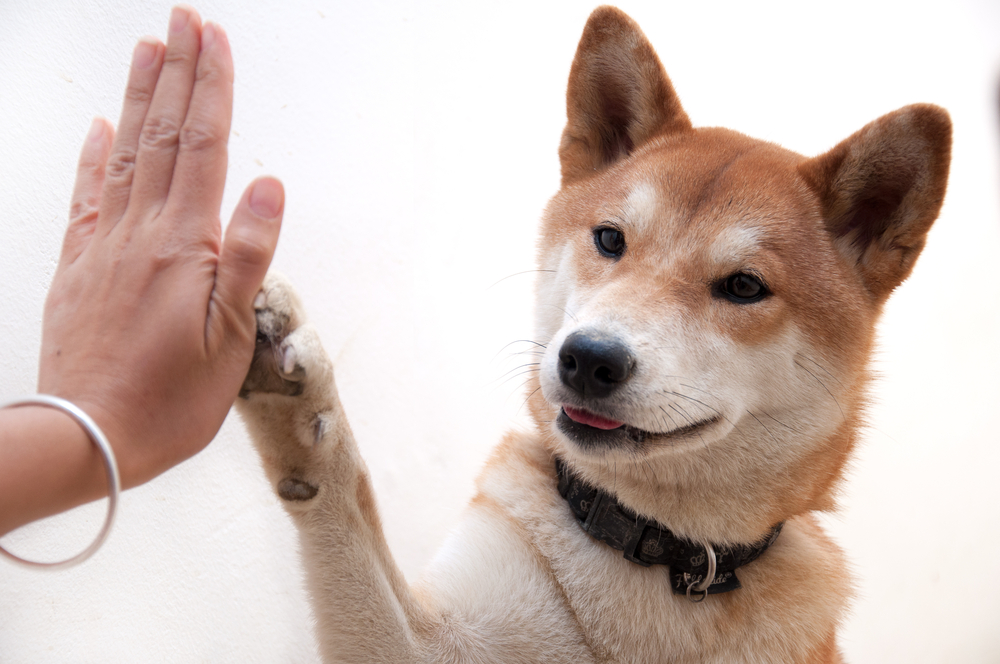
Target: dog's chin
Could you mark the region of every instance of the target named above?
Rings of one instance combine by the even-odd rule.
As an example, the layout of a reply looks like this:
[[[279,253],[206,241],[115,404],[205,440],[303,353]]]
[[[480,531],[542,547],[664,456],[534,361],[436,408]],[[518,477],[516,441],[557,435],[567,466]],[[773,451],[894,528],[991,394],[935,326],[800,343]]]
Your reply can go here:
[[[561,408],[554,424],[559,432],[582,450],[588,452],[601,452],[618,449],[622,450],[639,451],[657,446],[674,444],[700,434],[706,429],[717,423],[718,416],[699,421],[665,432],[650,432],[624,423],[616,428],[608,429],[600,428],[576,421],[567,414],[565,409]]]

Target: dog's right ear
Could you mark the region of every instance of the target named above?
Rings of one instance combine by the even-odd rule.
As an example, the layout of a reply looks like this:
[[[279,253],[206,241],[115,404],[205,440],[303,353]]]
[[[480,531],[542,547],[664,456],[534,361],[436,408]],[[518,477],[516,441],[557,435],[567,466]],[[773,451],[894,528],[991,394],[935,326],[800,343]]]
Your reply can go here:
[[[616,162],[656,135],[691,129],[691,124],[653,48],[636,23],[615,7],[603,6],[595,10],[588,19],[572,65],[567,92],[567,124],[564,130],[559,151],[563,185],[592,174]]]

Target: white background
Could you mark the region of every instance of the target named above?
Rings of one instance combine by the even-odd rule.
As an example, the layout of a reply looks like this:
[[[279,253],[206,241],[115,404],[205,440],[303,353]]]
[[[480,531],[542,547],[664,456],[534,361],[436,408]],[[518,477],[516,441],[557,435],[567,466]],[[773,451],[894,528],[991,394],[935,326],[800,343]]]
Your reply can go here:
[[[406,575],[414,579],[468,499],[477,469],[504,428],[523,415],[517,339],[531,339],[530,305],[535,223],[558,183],[557,144],[564,119],[564,82],[591,3],[210,1],[198,5],[203,16],[227,27],[236,63],[235,109],[224,220],[250,179],[264,172],[281,176],[288,190],[285,225],[274,265],[294,278],[337,366],[341,394],[371,469],[391,545]],[[950,2],[635,2],[622,3],[655,45],[695,125],[725,125],[807,154],[820,153],[879,115],[911,102],[935,102],[949,109],[956,127],[948,200],[913,276],[891,301],[882,324],[871,425],[843,494],[843,510],[826,521],[854,563],[859,592],[839,640],[849,662],[1000,662],[1000,333],[1000,95],[1000,6],[993,0]],[[46,575],[0,563],[0,662],[316,662],[293,529],[268,488],[239,419],[233,415],[204,453],[123,498],[118,526],[103,551],[79,569]],[[143,34],[165,35],[170,4],[156,0],[121,2],[0,0],[0,398],[34,391],[42,302],[57,259],[79,146],[94,114],[117,119],[133,42]],[[9,534],[2,544],[25,555],[53,558],[81,549],[101,524],[104,502]]]

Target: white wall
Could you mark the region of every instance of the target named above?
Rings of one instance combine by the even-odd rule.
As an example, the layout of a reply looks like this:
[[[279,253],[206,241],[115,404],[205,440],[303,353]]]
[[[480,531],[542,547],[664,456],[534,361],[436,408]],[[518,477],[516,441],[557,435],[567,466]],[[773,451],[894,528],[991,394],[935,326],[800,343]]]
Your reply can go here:
[[[523,395],[509,341],[531,338],[530,289],[535,220],[559,181],[556,147],[564,117],[564,79],[591,2],[282,2],[206,0],[198,9],[228,29],[238,70],[225,219],[246,183],[263,172],[282,176],[288,192],[285,227],[274,265],[295,279],[338,367],[340,390],[374,477],[390,542],[406,575],[415,577],[471,493],[473,475],[501,431],[519,412]],[[840,641],[851,662],[1000,662],[1000,491],[1000,350],[998,107],[1000,9],[993,0],[954,2],[704,3],[633,0],[621,5],[647,30],[696,125],[726,125],[808,154],[821,152],[879,115],[911,102],[928,101],[948,107],[956,125],[949,199],[914,275],[895,296],[884,318],[873,422],[839,514],[827,521],[857,567],[858,600]],[[233,416],[206,452],[123,498],[118,526],[104,550],[81,568],[47,575],[0,563],[0,662],[316,662],[292,528],[266,485],[239,420]],[[78,147],[94,114],[116,119],[132,45],[141,34],[164,35],[169,6],[166,1],[0,0],[0,341],[0,398],[34,390],[42,301],[57,258]],[[102,521],[103,503],[9,534],[2,543],[26,555],[57,557],[82,547]]]

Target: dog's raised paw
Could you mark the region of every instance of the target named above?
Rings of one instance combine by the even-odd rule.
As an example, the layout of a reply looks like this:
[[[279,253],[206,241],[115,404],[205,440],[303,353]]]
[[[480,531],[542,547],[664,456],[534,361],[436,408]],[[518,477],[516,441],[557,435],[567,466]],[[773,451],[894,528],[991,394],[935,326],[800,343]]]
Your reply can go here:
[[[272,272],[268,274],[260,291],[254,300],[257,328],[256,343],[252,362],[239,394],[243,398],[248,398],[251,393],[274,393],[290,396],[299,396],[303,391],[307,371],[294,341],[294,335],[303,321],[302,308],[294,291],[285,277]]]

